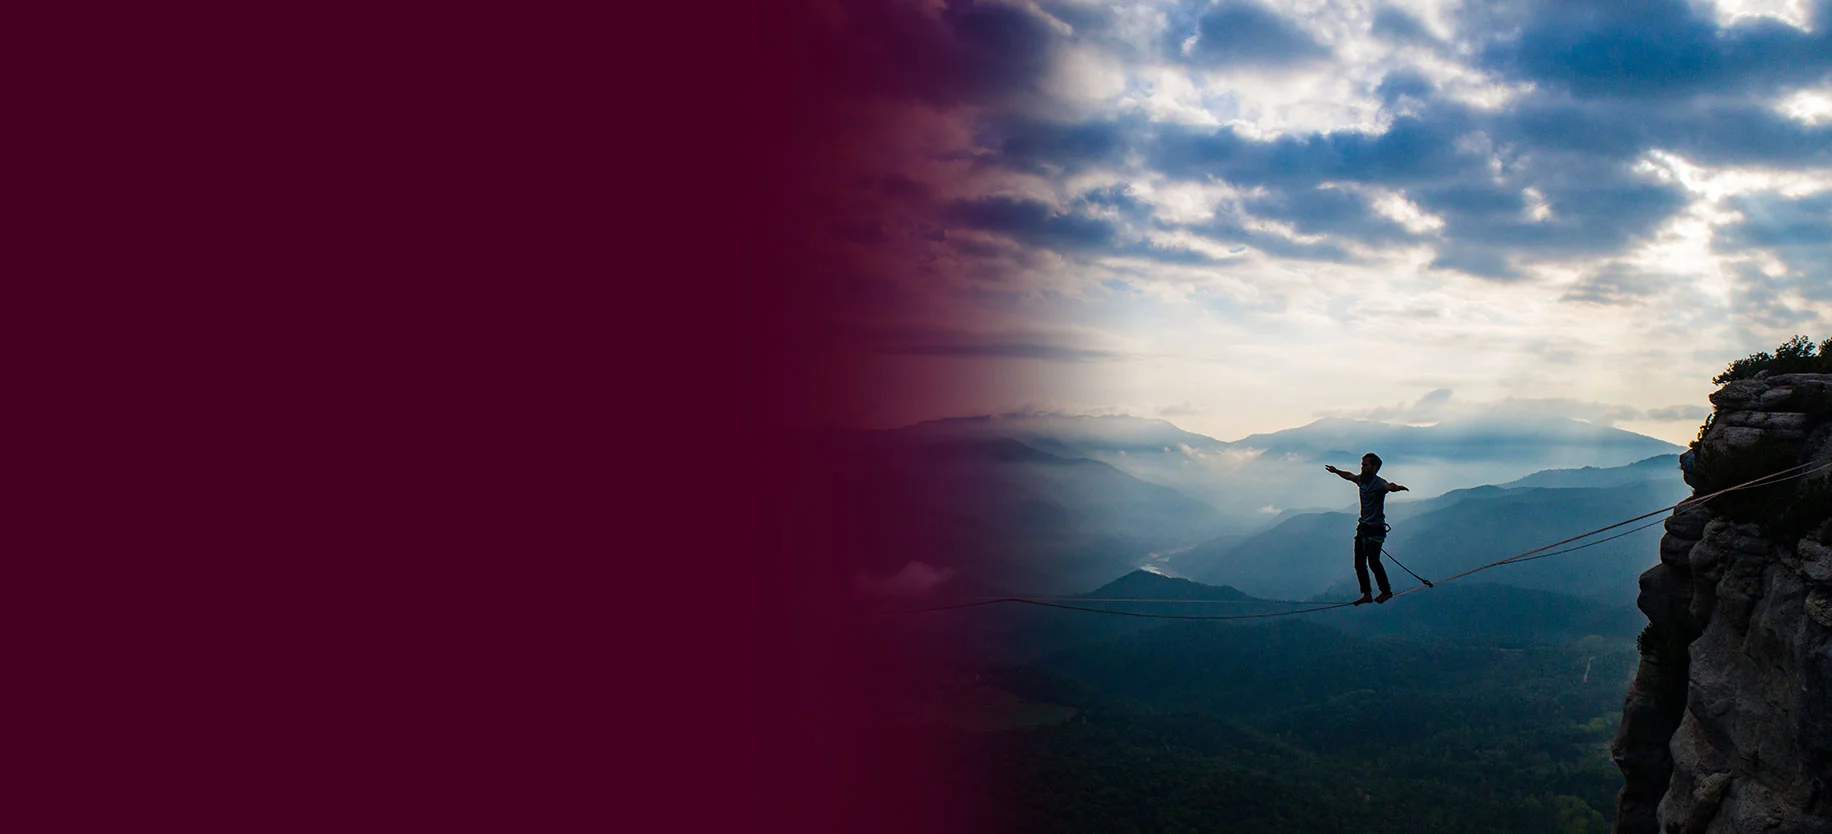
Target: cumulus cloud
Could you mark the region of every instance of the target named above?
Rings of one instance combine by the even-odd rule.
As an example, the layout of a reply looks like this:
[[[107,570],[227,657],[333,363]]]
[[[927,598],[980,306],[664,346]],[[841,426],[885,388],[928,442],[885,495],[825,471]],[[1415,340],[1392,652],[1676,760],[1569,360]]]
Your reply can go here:
[[[1248,413],[1235,383],[1202,382],[1196,394],[1178,355],[1246,356],[1228,370],[1272,390],[1275,366],[1344,387],[1376,375],[1339,414],[1424,423],[1496,405],[1599,422],[1668,419],[1609,402],[1614,379],[1666,379],[1620,395],[1639,403],[1679,402],[1695,392],[1681,382],[1801,329],[1832,325],[1832,186],[1832,137],[1832,1],[1810,0],[1779,16],[1679,0],[1574,6],[1531,2],[1308,4],[1304,11],[1256,0],[955,0],[840,5],[867,38],[842,55],[840,74],[929,125],[892,175],[862,186],[854,198],[910,205],[907,216],[841,209],[829,233],[853,247],[901,248],[905,272],[886,279],[879,262],[828,269],[886,307],[915,312],[866,344],[896,358],[1048,363],[1078,398],[1129,401],[1134,414],[1187,417],[1219,437],[1229,415]],[[1435,377],[1418,399],[1368,408],[1373,396],[1429,355]],[[1557,396],[1586,363],[1609,369],[1567,401]],[[1317,410],[1321,397],[1283,412],[1294,420]],[[1500,366],[1515,386],[1482,387]],[[1741,177],[1765,178],[1761,186],[1726,185]],[[1121,374],[1156,362],[1150,375]]]
[[[1344,409],[1325,412],[1319,416],[1337,417],[1385,422],[1418,423],[1434,423],[1440,421],[1455,410],[1463,409],[1462,403],[1454,405],[1450,402],[1454,391],[1448,388],[1437,388],[1414,400],[1401,402],[1391,405],[1357,409]]]
[[[1007,3],[878,4],[851,10],[898,37],[868,47],[900,58],[861,64],[907,67],[906,77],[860,79],[915,101],[978,107],[963,154],[981,169],[1041,176],[1059,188],[1081,172],[1103,171],[1137,180],[1227,183],[1248,192],[1204,222],[1163,221],[1131,213],[1122,201],[1099,209],[1100,193],[1060,193],[1056,201],[1009,193],[956,194],[943,221],[1053,253],[1083,257],[1107,255],[1198,266],[1219,264],[1215,253],[1245,247],[1272,257],[1343,263],[1367,262],[1382,245],[1421,244],[1433,248],[1432,266],[1495,279],[1519,280],[1531,262],[1569,260],[1616,250],[1648,235],[1684,206],[1683,188],[1646,177],[1633,163],[1647,150],[1665,148],[1708,163],[1822,165],[1832,126],[1789,117],[1781,103],[1816,94],[1832,70],[1832,25],[1800,29],[1768,17],[1715,17],[1696,5],[1672,0],[1610,5],[1577,16],[1540,4],[1472,4],[1431,25],[1410,11],[1382,5],[1367,24],[1314,13],[1300,22],[1267,5],[1241,0],[1163,4]],[[1347,117],[1334,129],[1265,132],[1231,104],[1257,82],[1243,76],[1210,90],[1196,74],[1203,68],[1254,66],[1267,78],[1287,78],[1311,62],[1331,62],[1338,77],[1330,106]],[[1032,105],[1063,72],[1086,74],[1091,67],[1100,75],[1099,106],[1070,113]],[[1488,110],[1451,96],[1440,82],[1524,85],[1510,107]],[[1206,112],[1207,126],[1169,119],[1140,104],[1173,79],[1186,86],[1185,105]],[[1605,304],[1638,294],[1616,273],[1573,291],[1571,299]],[[1452,34],[1457,47],[1421,61],[1375,48],[1378,43],[1440,44],[1435,28]],[[1404,204],[1429,222],[1405,222],[1359,187],[1405,193]],[[952,244],[967,256],[990,254],[969,235]],[[1196,237],[1197,244],[1163,245],[1167,231]],[[879,229],[847,229],[869,240]],[[1813,19],[1832,22],[1822,2]]]
[[[1224,0],[1209,7],[1196,18],[1193,33],[1181,26],[1170,26],[1166,34],[1176,47],[1176,51],[1194,63],[1206,66],[1242,65],[1265,66],[1287,66],[1317,61],[1329,56],[1329,50],[1296,24],[1266,6],[1243,0]]]
[[[1367,261],[1374,247],[1421,242],[1436,249],[1435,266],[1493,279],[1519,280],[1530,262],[1565,261],[1614,251],[1647,237],[1686,204],[1683,187],[1648,177],[1634,164],[1646,150],[1670,149],[1707,162],[1822,165],[1832,126],[1807,124],[1758,99],[1724,95],[1729,92],[1781,95],[1818,82],[1832,66],[1832,40],[1768,19],[1736,19],[1727,29],[1679,1],[1617,5],[1587,16],[1554,13],[1537,4],[1461,12],[1452,27],[1473,59],[1435,58],[1430,70],[1392,58],[1355,58],[1344,71],[1365,87],[1342,102],[1346,113],[1369,106],[1390,111],[1373,130],[1359,120],[1334,129],[1264,134],[1248,120],[1228,119],[1233,93],[1202,96],[1214,120],[1209,126],[1154,118],[1149,110],[1120,108],[1079,121],[989,118],[986,137],[997,151],[981,163],[1060,178],[1078,171],[1117,170],[1148,179],[1228,183],[1253,193],[1204,223],[1170,224],[1228,248],[1244,245],[1272,256],[1339,262]],[[1129,66],[1157,73],[1158,62],[1261,63],[1288,74],[1295,60],[1343,60],[1305,28],[1266,7],[1245,3],[1181,3],[1164,13],[1157,55],[1131,53]],[[1202,246],[1155,252],[1139,243],[1151,229],[1032,205],[988,204],[959,216],[969,226],[1002,228],[1028,244],[1083,254],[1096,250],[1202,264]],[[1511,107],[1489,110],[1449,96],[1432,77],[1514,79],[1525,85]],[[1371,38],[1435,43],[1428,26],[1404,11],[1384,7],[1374,17]],[[1402,224],[1367,197],[1341,185],[1401,191],[1430,225]],[[1115,23],[1084,12],[1075,37],[1098,44]],[[1622,297],[1601,286],[1574,298]]]

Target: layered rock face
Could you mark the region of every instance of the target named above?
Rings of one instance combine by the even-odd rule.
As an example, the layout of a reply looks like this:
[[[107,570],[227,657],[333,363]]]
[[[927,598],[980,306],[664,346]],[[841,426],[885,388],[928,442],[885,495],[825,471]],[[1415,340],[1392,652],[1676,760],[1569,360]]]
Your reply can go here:
[[[1759,489],[1738,491],[1679,509],[1667,520],[1658,565],[1641,575],[1638,605],[1650,622],[1641,639],[1642,657],[1611,752],[1626,778],[1615,830],[1621,834],[1737,834],[1797,832],[1832,834],[1832,468]],[[1832,461],[1832,375],[1828,374],[1791,374],[1730,382],[1711,396],[1716,411],[1684,463],[1696,497],[1800,464]]]

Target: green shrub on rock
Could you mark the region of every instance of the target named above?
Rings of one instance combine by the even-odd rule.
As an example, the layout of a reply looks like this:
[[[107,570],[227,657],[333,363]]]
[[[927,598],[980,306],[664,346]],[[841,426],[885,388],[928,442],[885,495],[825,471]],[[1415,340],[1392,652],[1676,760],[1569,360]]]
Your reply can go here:
[[[1752,378],[1765,370],[1771,375],[1794,373],[1832,373],[1832,337],[1816,345],[1807,336],[1797,335],[1771,353],[1764,351],[1731,362],[1724,372],[1713,378],[1713,384],[1721,384],[1735,380]]]

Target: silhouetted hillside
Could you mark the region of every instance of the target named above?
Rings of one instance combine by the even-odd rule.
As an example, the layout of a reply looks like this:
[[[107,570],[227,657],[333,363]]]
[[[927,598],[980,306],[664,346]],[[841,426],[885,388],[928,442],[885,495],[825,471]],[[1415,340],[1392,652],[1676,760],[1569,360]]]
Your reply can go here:
[[[1235,544],[1222,542],[1201,546],[1179,557],[1178,566],[1197,581],[1209,584],[1232,584],[1256,596],[1268,598],[1303,598],[1317,593],[1339,581],[1352,563],[1351,541],[1355,525],[1355,516],[1343,513],[1295,514],[1271,529]]]
[[[1244,600],[1251,599],[1248,595],[1232,587],[1201,584],[1187,579],[1168,577],[1140,569],[1081,596],[1092,598],[1130,598],[1196,600]]]
[[[1022,822],[1021,830],[1065,832],[1161,830],[1417,832],[1605,831],[1620,780],[1604,749],[1635,653],[1630,639],[1594,637],[1556,645],[1509,647],[1472,640],[1418,642],[1388,638],[1364,639],[1318,625],[1285,621],[1262,625],[1175,623],[1074,645],[1030,665],[996,672],[991,678],[1023,699],[1078,709],[1069,723],[980,738],[971,753],[996,776],[981,783],[992,828]]]

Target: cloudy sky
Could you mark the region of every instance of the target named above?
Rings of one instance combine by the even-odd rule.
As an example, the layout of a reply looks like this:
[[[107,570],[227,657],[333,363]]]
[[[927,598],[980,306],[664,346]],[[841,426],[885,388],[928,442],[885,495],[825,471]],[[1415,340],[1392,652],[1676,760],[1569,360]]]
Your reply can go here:
[[[1156,416],[1226,441],[1334,415],[1423,423],[1478,411],[1574,416],[1685,443],[1706,414],[1709,379],[1729,361],[1801,333],[1823,340],[1832,327],[1832,1],[1485,3],[1341,0],[1170,2],[900,0],[834,8],[870,68],[875,111],[898,119],[895,139],[874,150],[881,175],[859,190],[881,220],[834,233],[899,258],[894,301],[859,323],[879,358],[871,373],[897,381],[850,417],[882,426],[956,414],[1038,409]]]

